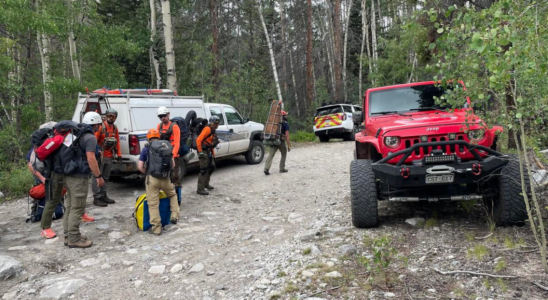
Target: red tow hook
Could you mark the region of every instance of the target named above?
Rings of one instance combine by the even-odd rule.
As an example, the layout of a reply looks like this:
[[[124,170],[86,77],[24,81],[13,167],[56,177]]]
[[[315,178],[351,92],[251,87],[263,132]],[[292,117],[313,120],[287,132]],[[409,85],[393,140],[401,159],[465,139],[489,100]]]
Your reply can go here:
[[[407,178],[410,176],[410,171],[408,167],[402,167],[400,173],[402,177]]]
[[[480,164],[473,164],[472,169],[472,173],[477,176],[481,174],[481,169],[482,165]]]

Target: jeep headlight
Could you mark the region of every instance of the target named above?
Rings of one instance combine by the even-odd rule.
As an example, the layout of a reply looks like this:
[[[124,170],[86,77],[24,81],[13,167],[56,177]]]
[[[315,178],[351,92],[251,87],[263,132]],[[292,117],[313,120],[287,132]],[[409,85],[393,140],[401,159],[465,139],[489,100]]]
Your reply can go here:
[[[468,133],[468,138],[471,140],[480,140],[484,138],[485,134],[485,130],[483,129],[480,129],[476,130],[470,130]]]
[[[400,141],[400,138],[398,137],[385,137],[384,140],[385,145],[390,148],[395,148],[399,145]]]

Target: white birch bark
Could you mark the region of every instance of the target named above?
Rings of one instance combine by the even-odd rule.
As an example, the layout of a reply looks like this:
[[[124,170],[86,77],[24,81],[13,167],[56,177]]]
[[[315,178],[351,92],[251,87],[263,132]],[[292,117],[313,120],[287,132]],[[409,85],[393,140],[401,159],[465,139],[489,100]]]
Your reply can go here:
[[[170,0],[161,0],[162,19],[164,27],[164,39],[166,51],[167,80],[167,87],[176,93],[177,91],[177,81],[175,61],[175,55],[173,45],[172,26],[170,8]]]
[[[68,38],[69,48],[69,52],[71,63],[74,78],[76,78],[81,84],[81,73],[79,63],[77,59],[77,52],[76,39],[73,31],[72,26],[74,26],[74,21],[72,20],[70,21],[71,27]],[[71,11],[73,7],[72,3],[76,0],[67,0],[69,7]]]
[[[162,79],[160,73],[160,65],[154,43],[156,37],[157,31],[156,27],[157,25],[155,0],[150,0],[149,2],[151,15],[150,16],[151,35],[150,38],[152,44],[149,49],[149,54],[156,80],[156,89],[160,89],[162,85]]]
[[[273,72],[274,79],[275,81],[276,89],[278,96],[278,100],[282,100],[283,101],[277,73],[275,58],[272,47],[267,27],[263,17],[262,0],[258,0],[259,6],[259,13],[260,19],[264,30],[266,41],[267,39],[267,44],[269,51]]]
[[[8,48],[7,53],[7,57],[9,58],[13,55],[13,59],[16,63],[13,69],[11,69],[8,73],[8,83],[15,86],[18,83],[16,82],[18,77],[17,73],[18,71],[17,67],[18,65],[19,59],[17,59],[16,52]],[[11,119],[4,105],[2,101],[2,105],[6,114],[8,121],[13,122],[16,120],[17,116],[17,98],[13,93],[10,97],[11,105]]]
[[[371,0],[371,24],[372,44],[372,67],[374,72],[376,72],[377,68],[377,44],[376,25],[375,4],[375,0]],[[372,81],[373,85],[375,85],[375,81],[373,79]]]
[[[297,116],[300,117],[300,113],[301,114],[299,102],[295,75],[293,61],[293,53],[292,48],[289,52],[290,66],[291,70],[291,74],[293,86],[293,88],[295,100],[297,112]]]
[[[363,66],[363,56],[365,44],[365,40],[367,27],[366,20],[366,0],[362,0],[361,2],[362,18],[362,38],[360,54],[359,65],[359,99],[361,99],[363,94],[362,93],[362,88]]]
[[[46,122],[52,121],[52,96],[48,86],[51,80],[50,68],[49,47],[49,38],[46,34],[38,33],[37,36],[37,41],[41,59],[42,69],[43,88],[44,100],[45,112]]]
[[[326,53],[327,55],[327,60],[329,72],[329,77],[331,81],[332,90],[335,91],[335,81],[333,69],[333,64],[331,54],[332,47],[331,46],[329,35],[329,30],[325,29],[323,21],[327,18],[328,20],[330,17],[328,14],[325,19],[319,12],[320,15],[318,17],[319,21],[320,29],[322,33],[322,40],[324,41]],[[327,26],[331,26],[329,20]]]
[[[348,34],[350,19],[351,9],[353,2],[353,0],[349,0],[349,2],[347,5],[347,11],[345,25],[345,32],[343,50],[343,63],[342,74],[344,89],[344,101],[347,102],[347,87],[346,72],[347,54]]]

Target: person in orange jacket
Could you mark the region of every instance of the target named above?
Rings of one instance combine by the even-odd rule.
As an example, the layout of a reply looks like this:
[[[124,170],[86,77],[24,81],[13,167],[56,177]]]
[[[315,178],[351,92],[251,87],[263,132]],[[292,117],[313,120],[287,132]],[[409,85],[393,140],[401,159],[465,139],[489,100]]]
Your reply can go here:
[[[101,173],[105,182],[104,186],[98,187],[96,181],[92,181],[92,190],[94,199],[93,204],[100,207],[105,207],[109,204],[114,204],[116,201],[108,197],[107,192],[107,185],[111,172],[113,163],[115,156],[119,164],[122,159],[119,134],[118,127],[114,124],[119,113],[113,108],[108,108],[106,111],[106,121],[102,123],[100,128],[95,134],[98,144],[101,150],[102,155],[100,163],[99,162]]]
[[[181,188],[182,190],[180,164],[182,159],[179,157],[180,141],[180,136],[181,134],[179,126],[174,123],[170,121],[170,114],[169,110],[165,107],[159,107],[157,110],[157,114],[161,122],[157,127],[158,132],[160,132],[160,140],[165,140],[170,141],[173,148],[173,157],[175,165],[171,173],[171,180],[175,188],[178,197],[179,203],[181,200]]]
[[[200,134],[197,138],[196,143],[199,159],[200,172],[198,180],[197,193],[201,195],[207,195],[210,193],[204,189],[212,190],[214,187],[210,185],[210,179],[211,175],[216,169],[214,156],[215,156],[214,150],[218,143],[218,139],[215,131],[218,127],[221,119],[217,116],[212,116],[209,120],[209,125],[204,127]]]

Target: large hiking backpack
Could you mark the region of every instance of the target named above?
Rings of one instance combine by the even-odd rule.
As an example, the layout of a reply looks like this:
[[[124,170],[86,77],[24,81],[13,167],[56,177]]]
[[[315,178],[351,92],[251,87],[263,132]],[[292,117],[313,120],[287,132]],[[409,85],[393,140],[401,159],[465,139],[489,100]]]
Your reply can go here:
[[[169,141],[165,140],[156,140],[151,142],[148,146],[148,152],[146,165],[147,173],[156,178],[169,178],[172,167],[172,151],[173,149]]]
[[[198,150],[197,145],[197,139],[201,133],[203,129],[207,126],[208,122],[207,119],[203,118],[197,118],[192,121],[191,133],[192,131],[192,141],[191,148],[197,150]]]
[[[179,155],[182,156],[186,155],[189,152],[190,148],[187,144],[187,140],[190,136],[190,132],[184,117],[176,117],[172,119],[171,120],[172,124],[174,124],[178,126],[180,130],[180,142]],[[170,126],[171,130],[172,126]]]
[[[46,192],[44,183],[40,183],[35,185],[29,190],[28,203],[28,213],[29,217],[26,221],[27,223],[32,222],[36,222],[41,221],[46,202]],[[66,190],[64,187],[62,194],[62,198],[60,202],[55,208],[53,216],[53,220],[59,219],[63,217],[65,211],[64,202],[64,197]]]
[[[63,144],[59,147],[58,152],[55,157],[54,169],[55,173],[68,175],[77,174],[88,174],[92,171],[90,170],[85,151],[79,147],[80,139],[86,134],[92,134],[94,133],[90,125],[82,124],[77,124],[72,121],[61,121],[53,128],[59,132],[64,132],[66,135]]]

